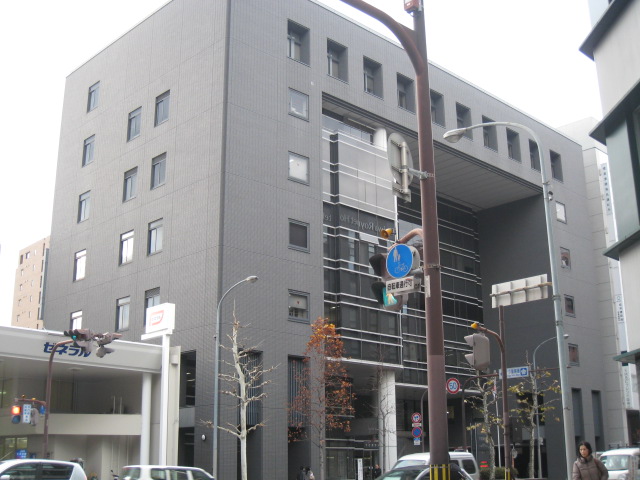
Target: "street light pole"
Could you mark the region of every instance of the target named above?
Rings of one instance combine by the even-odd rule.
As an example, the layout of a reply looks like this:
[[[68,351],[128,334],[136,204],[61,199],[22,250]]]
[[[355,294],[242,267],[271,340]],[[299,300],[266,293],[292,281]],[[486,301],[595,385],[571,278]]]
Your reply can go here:
[[[430,450],[431,468],[449,471],[448,431],[444,339],[438,225],[434,154],[426,40],[425,16],[421,0],[405,1],[405,10],[413,14],[414,24],[413,30],[395,21],[391,16],[362,0],[340,0],[345,3],[380,21],[395,35],[409,57],[416,74],[416,81],[419,169],[421,205],[421,213],[425,277],[425,283],[430,284],[430,288],[425,290],[425,311],[427,359],[428,411],[430,435]],[[432,473],[432,479],[440,475]]]
[[[221,310],[222,303],[227,294],[231,292],[236,287],[245,283],[253,283],[258,280],[258,276],[249,276],[233,285],[225,291],[218,302],[216,313],[216,320],[214,338],[214,386],[213,390],[214,396],[213,406],[212,437],[213,460],[212,465],[212,472],[215,478],[218,479],[217,471],[218,463],[218,435],[219,413],[219,369],[220,347],[220,338]]]
[[[518,128],[527,132],[533,139],[538,146],[545,218],[552,289],[559,367],[559,373],[563,414],[565,452],[566,478],[571,477],[573,459],[575,452],[574,428],[572,414],[571,389],[568,377],[568,359],[563,320],[557,268],[557,258],[552,217],[550,207],[552,198],[550,194],[549,186],[550,182],[541,142],[535,132],[530,128],[522,124],[510,122],[488,122],[448,131],[442,137],[453,143],[459,141],[466,132],[477,128],[503,126]]]

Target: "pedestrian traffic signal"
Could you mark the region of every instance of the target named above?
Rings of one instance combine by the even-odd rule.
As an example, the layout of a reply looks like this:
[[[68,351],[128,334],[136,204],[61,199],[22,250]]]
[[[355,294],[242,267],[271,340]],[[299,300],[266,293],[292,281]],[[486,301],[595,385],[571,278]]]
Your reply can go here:
[[[92,331],[88,329],[74,329],[70,330],[64,331],[64,335],[70,337],[73,341],[74,346],[81,348],[84,353],[90,353],[92,349],[92,344],[94,337],[94,335]]]
[[[97,357],[102,358],[107,354],[114,352],[114,349],[106,347],[104,346],[110,344],[114,340],[120,338],[123,334],[115,333],[104,333],[102,334],[96,334],[96,341],[99,347],[96,353]]]
[[[19,424],[21,421],[22,412],[22,408],[20,405],[16,404],[11,407],[11,422],[15,424]]]
[[[392,311],[400,311],[407,299],[407,294],[395,295],[387,293],[386,282],[393,279],[389,274],[386,267],[387,253],[378,253],[369,258],[369,262],[374,271],[375,275],[380,277],[380,281],[374,281],[371,286],[374,297],[380,305],[382,305],[384,309]]]
[[[489,340],[486,336],[479,333],[475,333],[471,335],[465,336],[464,339],[473,349],[473,353],[465,354],[465,358],[472,367],[477,370],[482,371],[487,369],[490,363],[490,344]]]

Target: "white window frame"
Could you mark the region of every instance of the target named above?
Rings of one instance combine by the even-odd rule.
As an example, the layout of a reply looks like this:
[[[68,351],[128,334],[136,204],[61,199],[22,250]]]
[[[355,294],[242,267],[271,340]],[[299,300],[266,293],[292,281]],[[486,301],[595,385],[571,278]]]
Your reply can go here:
[[[306,94],[295,89],[289,88],[289,114],[296,117],[306,120],[310,119],[309,118],[309,96]]]
[[[120,253],[119,264],[124,265],[132,262],[134,254],[134,238],[135,240],[134,230],[132,230],[121,234],[120,239]]]
[[[124,173],[123,192],[123,203],[137,197],[137,167],[132,168]]]
[[[130,309],[131,297],[124,297],[117,300],[116,309],[116,331],[118,332],[130,329]]]
[[[89,87],[88,93],[87,104],[87,112],[94,110],[98,106],[99,102],[99,92],[100,82],[96,82],[96,83]]]
[[[169,119],[170,95],[170,90],[169,90],[156,97],[154,126],[157,126],[165,122]]]
[[[139,107],[129,113],[128,118],[127,141],[130,141],[140,136],[141,130],[141,113],[142,107]]]
[[[289,290],[288,295],[288,320],[304,323],[310,323],[309,306],[309,293],[293,290]]]
[[[78,208],[77,223],[80,223],[88,219],[90,214],[90,195],[91,191],[87,191],[79,195]]]
[[[288,178],[293,181],[309,185],[309,159],[308,157],[291,152],[288,153]]]
[[[85,139],[83,146],[82,165],[83,167],[90,164],[94,161],[95,151],[95,135],[91,135],[91,136]]]
[[[151,189],[154,189],[165,184],[166,178],[166,153],[157,156],[152,159],[151,176]]]
[[[78,281],[84,279],[86,276],[86,266],[87,250],[85,249],[75,253],[74,260],[74,269],[73,280]]]
[[[148,246],[147,251],[148,255],[152,255],[161,252],[163,247],[163,220],[162,218],[149,223],[148,231]]]

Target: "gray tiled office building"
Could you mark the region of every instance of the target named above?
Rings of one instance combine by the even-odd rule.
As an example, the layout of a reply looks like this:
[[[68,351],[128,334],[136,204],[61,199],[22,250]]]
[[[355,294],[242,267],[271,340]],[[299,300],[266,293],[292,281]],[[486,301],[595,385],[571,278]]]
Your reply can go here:
[[[352,432],[331,437],[327,444],[327,478],[356,478],[359,463],[367,475],[376,462],[388,469],[399,456],[420,450],[411,436],[411,413],[420,411],[426,379],[424,300],[415,293],[400,313],[382,310],[373,300],[369,286],[375,279],[367,259],[388,246],[378,235],[378,228],[394,227],[400,236],[420,224],[418,183],[414,183],[411,203],[395,199],[385,149],[388,134],[403,134],[416,158],[415,74],[401,46],[314,1],[270,0],[215,1],[173,0],[88,61],[67,77],[56,183],[45,317],[46,328],[68,329],[72,324],[97,331],[119,331],[126,340],[139,340],[144,330],[145,307],[167,302],[176,304],[176,330],[170,342],[181,346],[184,381],[178,463],[212,469],[211,432],[206,423],[212,419],[214,322],[219,299],[232,285],[252,274],[260,281],[236,287],[221,304],[223,340],[228,332],[233,309],[245,327],[246,345],[257,345],[263,366],[277,366],[257,415],[267,425],[249,436],[249,478],[293,479],[301,464],[318,469],[318,450],[308,442],[288,443],[290,376],[304,351],[313,319],[324,315],[335,321],[343,337],[357,400]],[[553,174],[556,244],[566,329],[569,336],[576,439],[590,439],[599,450],[627,436],[620,389],[605,386],[601,338],[602,321],[613,316],[598,304],[590,223],[581,148],[576,142],[437,66],[429,66],[439,211],[447,376],[465,382],[473,373],[464,359],[471,322],[478,321],[497,330],[497,315],[490,302],[491,285],[550,272],[537,147],[525,132],[500,128],[480,129],[454,146],[441,140],[445,130],[493,120],[518,122],[536,130]],[[508,366],[526,365],[538,344],[555,335],[552,301],[545,300],[508,307],[507,314]],[[555,479],[564,470],[562,423],[549,420],[544,427],[544,473]],[[450,447],[468,444],[479,458],[486,458],[486,445],[472,433],[462,440],[461,395],[448,398]],[[238,468],[236,439],[221,432],[219,477],[236,478]],[[514,421],[516,465],[525,473],[529,442]],[[538,366],[559,367],[554,341],[539,349]],[[223,399],[220,424],[237,418],[231,400]],[[380,402],[396,414],[382,423]],[[494,350],[492,370],[500,365]]]

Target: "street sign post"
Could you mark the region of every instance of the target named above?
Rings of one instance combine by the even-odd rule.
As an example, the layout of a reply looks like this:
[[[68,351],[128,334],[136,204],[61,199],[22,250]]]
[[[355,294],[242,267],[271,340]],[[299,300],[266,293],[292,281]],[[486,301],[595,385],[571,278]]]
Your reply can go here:
[[[390,276],[397,278],[405,277],[412,270],[414,262],[414,251],[417,255],[416,249],[404,244],[396,244],[388,253],[386,263],[387,270]],[[419,263],[419,255],[418,257],[418,265]]]
[[[420,291],[421,281],[420,277],[406,276],[408,277],[386,281],[386,288],[387,294],[394,294],[400,293],[415,292]]]
[[[520,366],[518,367],[512,367],[506,369],[507,373],[507,379],[520,378],[524,378],[529,376],[529,366]],[[502,377],[502,371],[501,369],[498,371],[500,380]]]

